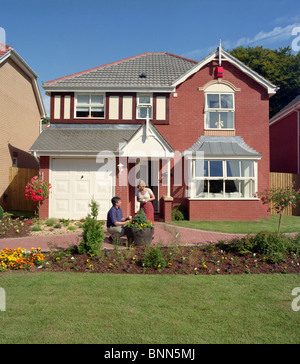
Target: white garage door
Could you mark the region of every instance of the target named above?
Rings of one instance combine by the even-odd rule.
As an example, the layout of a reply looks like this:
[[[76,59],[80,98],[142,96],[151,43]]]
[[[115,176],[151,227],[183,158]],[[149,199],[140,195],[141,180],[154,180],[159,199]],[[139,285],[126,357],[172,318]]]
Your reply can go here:
[[[51,217],[62,218],[67,218],[77,220],[85,218],[90,211],[89,205],[92,198],[99,204],[99,212],[98,219],[106,221],[107,213],[111,206],[111,199],[113,196],[113,180],[111,170],[106,168],[109,164],[111,168],[111,163],[102,164],[96,163],[96,159],[68,159],[52,158],[52,173],[51,208],[50,213]]]

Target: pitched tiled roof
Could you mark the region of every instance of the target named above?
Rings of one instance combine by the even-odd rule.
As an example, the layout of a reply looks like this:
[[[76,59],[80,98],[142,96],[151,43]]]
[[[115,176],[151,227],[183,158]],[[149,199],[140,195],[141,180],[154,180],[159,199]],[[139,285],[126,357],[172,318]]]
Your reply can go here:
[[[119,143],[127,143],[136,131],[132,129],[115,130],[111,129],[100,130],[94,129],[53,129],[45,129],[39,136],[30,149],[30,151],[43,152],[92,152],[97,153],[103,151],[110,151],[115,152],[119,150]]]
[[[123,60],[109,64],[51,81],[44,83],[43,86],[45,89],[54,88],[66,88],[70,89],[75,88],[102,87],[135,87],[139,88],[146,87],[164,87],[171,86],[173,82],[188,71],[199,62],[165,52],[154,52],[143,54]]]

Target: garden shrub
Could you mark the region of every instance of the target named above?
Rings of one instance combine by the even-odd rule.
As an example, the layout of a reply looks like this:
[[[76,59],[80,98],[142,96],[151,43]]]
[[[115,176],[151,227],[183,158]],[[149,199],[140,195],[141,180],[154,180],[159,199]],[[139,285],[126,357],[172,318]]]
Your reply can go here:
[[[4,211],[1,205],[0,208],[0,220],[2,220],[3,219]]]
[[[188,220],[188,211],[186,207],[187,206],[182,205],[178,205],[173,207],[171,215],[172,217],[172,221],[177,221]]]
[[[97,221],[98,211],[98,205],[93,199],[90,204],[92,216],[89,214],[87,217],[85,222],[83,226],[83,239],[78,248],[79,254],[84,254],[86,253],[90,255],[97,254],[97,252],[100,248],[104,240],[104,233],[101,222]]]
[[[234,239],[226,244],[227,243],[221,243],[223,249],[227,251],[236,252],[241,254],[246,255],[250,253],[257,253],[264,256],[272,263],[277,264],[285,260],[285,256],[292,251],[298,255],[300,252],[300,234],[295,238],[290,238],[285,235],[264,231],[254,235],[249,235],[243,238],[239,239]]]
[[[298,233],[294,238],[290,239],[290,248],[289,246],[290,251],[291,253],[291,251],[297,255],[300,255],[300,233]]]
[[[42,230],[40,226],[39,225],[35,225],[31,227],[31,231],[41,231]]]
[[[48,227],[52,226],[57,223],[58,219],[56,218],[48,218],[45,222],[47,226],[50,226]]]
[[[288,248],[288,238],[282,235],[278,235],[274,233],[268,232],[259,232],[259,233],[255,235],[255,239],[253,238],[255,241],[255,249],[257,253],[264,254],[271,254],[274,252],[282,253],[286,253]]]
[[[159,268],[163,268],[166,267],[167,263],[165,257],[164,259],[163,253],[159,245],[155,247],[146,247],[145,249],[145,253],[144,257],[142,261],[142,264],[147,267]]]

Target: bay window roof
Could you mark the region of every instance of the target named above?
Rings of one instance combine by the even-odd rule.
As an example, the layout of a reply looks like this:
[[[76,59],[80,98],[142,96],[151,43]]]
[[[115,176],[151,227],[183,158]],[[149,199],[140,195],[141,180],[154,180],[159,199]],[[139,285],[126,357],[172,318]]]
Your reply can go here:
[[[233,157],[248,157],[259,158],[263,156],[253,149],[248,146],[245,142],[242,137],[238,136],[228,136],[230,137],[222,136],[201,136],[193,146],[188,149],[188,151],[193,152],[204,152],[205,158],[220,157],[220,158]]]

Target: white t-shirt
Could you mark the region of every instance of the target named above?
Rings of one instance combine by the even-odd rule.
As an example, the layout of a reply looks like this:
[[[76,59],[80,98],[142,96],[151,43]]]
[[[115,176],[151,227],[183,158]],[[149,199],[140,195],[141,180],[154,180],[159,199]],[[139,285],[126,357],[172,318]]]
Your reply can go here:
[[[142,194],[139,189],[137,193],[137,198],[140,200],[146,200],[151,198],[151,195],[153,195],[153,193],[151,189],[147,188],[146,189],[146,190],[145,194]]]

